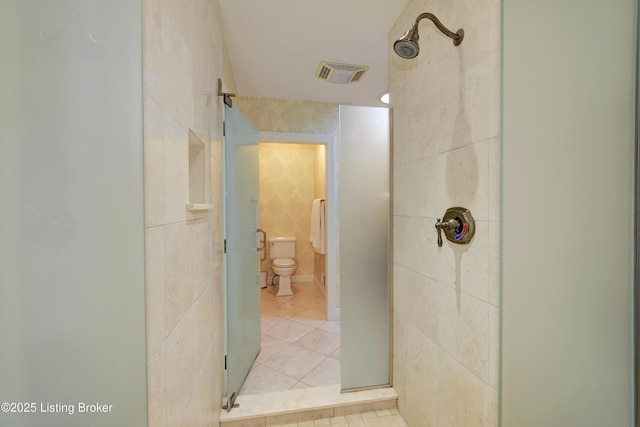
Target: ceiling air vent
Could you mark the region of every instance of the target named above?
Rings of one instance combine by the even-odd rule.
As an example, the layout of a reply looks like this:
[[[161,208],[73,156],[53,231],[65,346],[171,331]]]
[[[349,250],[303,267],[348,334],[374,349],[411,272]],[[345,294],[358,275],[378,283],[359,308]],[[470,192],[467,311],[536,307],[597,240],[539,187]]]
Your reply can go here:
[[[316,77],[333,83],[339,83],[343,84],[348,83],[353,83],[361,80],[364,75],[369,68],[368,66],[327,62],[322,61],[319,65],[316,71]]]

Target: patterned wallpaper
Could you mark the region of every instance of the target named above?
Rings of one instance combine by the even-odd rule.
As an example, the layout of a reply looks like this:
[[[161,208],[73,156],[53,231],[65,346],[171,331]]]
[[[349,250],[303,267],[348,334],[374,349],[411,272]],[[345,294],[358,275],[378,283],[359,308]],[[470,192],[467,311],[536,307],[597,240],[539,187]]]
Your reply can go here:
[[[245,113],[256,125],[262,132],[272,132],[326,134],[333,135],[338,141],[339,115],[339,104],[308,101],[279,99],[247,97],[238,96],[237,100],[238,104]],[[316,162],[323,165],[321,177],[316,176],[315,187],[315,198],[326,197],[327,180],[326,171],[326,148],[322,146],[316,146],[317,152]],[[315,268],[301,273],[299,269],[296,274],[314,274],[317,283],[321,283],[326,264],[324,255],[315,254],[313,251],[311,257],[315,259]],[[298,249],[310,249],[310,246],[302,246],[308,239],[308,235],[304,235],[302,240],[298,239]],[[339,295],[339,284],[336,282],[336,294]]]
[[[292,100],[246,97],[238,97],[238,103],[247,116],[254,122],[260,131],[280,132],[333,134],[337,136],[339,124],[338,118],[339,112],[339,104]]]
[[[316,182],[315,175],[317,148],[312,144],[272,143],[260,143],[260,172],[261,226],[267,233],[268,237],[296,236],[297,240],[296,245],[296,260],[299,267],[294,275],[314,275],[314,253],[309,242],[309,227],[312,203],[315,193]],[[261,269],[267,271],[271,274],[269,254],[262,263]]]

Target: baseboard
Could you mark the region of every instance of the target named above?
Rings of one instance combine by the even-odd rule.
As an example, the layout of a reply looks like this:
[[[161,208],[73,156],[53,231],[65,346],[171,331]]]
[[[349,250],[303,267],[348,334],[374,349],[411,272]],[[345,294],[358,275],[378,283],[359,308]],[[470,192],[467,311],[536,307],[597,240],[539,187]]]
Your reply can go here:
[[[314,276],[312,275],[293,275],[291,278],[291,282],[294,283],[299,283],[314,282]],[[267,279],[267,284],[269,287],[273,281],[273,277],[275,276],[268,276]]]
[[[292,283],[309,282],[313,282],[315,276],[311,275],[295,275],[295,274],[291,277],[291,281]]]

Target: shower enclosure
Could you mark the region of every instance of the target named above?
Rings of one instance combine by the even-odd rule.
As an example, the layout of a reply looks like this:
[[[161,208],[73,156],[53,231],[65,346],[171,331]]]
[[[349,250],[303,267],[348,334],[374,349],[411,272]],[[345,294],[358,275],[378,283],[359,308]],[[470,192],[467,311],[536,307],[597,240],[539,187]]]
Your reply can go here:
[[[224,116],[225,124],[224,152],[225,162],[225,231],[226,275],[226,342],[225,365],[227,377],[225,405],[229,412],[232,408],[239,391],[261,348],[260,289],[260,266],[259,255],[267,241],[266,237],[260,228],[259,148],[258,141],[258,130],[237,106],[232,107],[225,104]]]
[[[607,2],[566,1],[545,5],[524,0],[503,0],[502,115],[502,211],[501,426],[633,426],[635,413],[635,310],[637,274],[637,187],[637,0],[614,0]],[[552,31],[542,31],[539,23],[544,22]]]
[[[147,426],[144,247],[142,101],[142,54],[141,1],[121,0],[97,2],[34,0],[7,0],[0,3],[0,58],[0,240],[0,402],[4,402],[0,414],[0,426]]]
[[[391,229],[390,170],[391,166],[390,121],[390,109],[382,108],[349,106],[341,105],[340,111],[340,293],[342,326],[341,341],[341,388],[346,390],[390,385],[391,381]]]

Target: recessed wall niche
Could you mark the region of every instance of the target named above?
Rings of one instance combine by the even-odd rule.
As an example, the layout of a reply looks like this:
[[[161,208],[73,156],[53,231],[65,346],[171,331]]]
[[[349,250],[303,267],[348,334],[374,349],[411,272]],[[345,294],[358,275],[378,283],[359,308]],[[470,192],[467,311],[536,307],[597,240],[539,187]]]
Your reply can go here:
[[[188,137],[189,143],[189,202],[186,209],[192,211],[205,210],[209,210],[213,208],[211,201],[210,180],[210,163],[209,144],[204,141],[191,129],[189,129]]]

